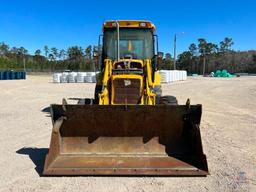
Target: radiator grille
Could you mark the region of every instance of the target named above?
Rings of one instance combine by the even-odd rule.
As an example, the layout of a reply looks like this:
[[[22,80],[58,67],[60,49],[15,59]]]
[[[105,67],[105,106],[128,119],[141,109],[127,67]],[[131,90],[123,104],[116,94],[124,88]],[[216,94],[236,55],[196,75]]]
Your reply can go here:
[[[114,89],[114,94],[115,95],[111,94],[115,97],[113,98],[114,104],[139,104],[140,102],[141,95],[140,94],[140,80],[138,79],[123,79],[119,78],[121,79],[115,79],[113,83]]]

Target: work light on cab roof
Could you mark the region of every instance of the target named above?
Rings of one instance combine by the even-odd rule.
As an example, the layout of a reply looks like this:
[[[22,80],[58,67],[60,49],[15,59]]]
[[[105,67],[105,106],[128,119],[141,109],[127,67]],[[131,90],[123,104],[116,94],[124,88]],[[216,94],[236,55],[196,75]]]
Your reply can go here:
[[[155,27],[153,23],[149,21],[139,20],[120,20],[116,21],[112,20],[110,21],[106,21],[103,25],[103,32],[105,28],[110,28],[117,27],[117,22],[119,25],[119,27],[134,28],[147,28],[155,30]]]

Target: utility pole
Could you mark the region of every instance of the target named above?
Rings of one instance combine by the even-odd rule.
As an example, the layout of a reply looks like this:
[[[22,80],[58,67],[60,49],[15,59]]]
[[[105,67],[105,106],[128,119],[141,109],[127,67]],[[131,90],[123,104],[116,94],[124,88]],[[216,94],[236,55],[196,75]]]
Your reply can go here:
[[[176,70],[176,46],[177,42],[176,44],[177,40],[177,35],[182,34],[184,34],[184,32],[183,32],[176,34],[175,32],[174,37],[174,70]]]
[[[177,36],[175,32],[174,37],[174,70],[176,70],[176,46]]]
[[[203,77],[205,75],[205,71],[206,61],[205,48],[203,50]]]
[[[25,56],[23,52],[23,64],[24,72],[26,72],[26,67],[25,60]]]

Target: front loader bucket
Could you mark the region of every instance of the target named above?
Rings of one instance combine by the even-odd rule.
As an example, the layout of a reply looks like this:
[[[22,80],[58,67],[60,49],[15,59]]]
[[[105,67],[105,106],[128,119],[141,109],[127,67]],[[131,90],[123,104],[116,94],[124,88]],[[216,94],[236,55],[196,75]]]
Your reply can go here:
[[[204,176],[208,174],[208,170],[206,157],[203,153],[199,127],[201,115],[201,105],[194,105],[188,106],[184,105],[170,106],[166,105],[150,106],[116,106],[110,105],[106,106],[96,105],[51,105],[51,112],[53,123],[53,127],[49,152],[46,158],[43,175],[149,175],[182,176]]]

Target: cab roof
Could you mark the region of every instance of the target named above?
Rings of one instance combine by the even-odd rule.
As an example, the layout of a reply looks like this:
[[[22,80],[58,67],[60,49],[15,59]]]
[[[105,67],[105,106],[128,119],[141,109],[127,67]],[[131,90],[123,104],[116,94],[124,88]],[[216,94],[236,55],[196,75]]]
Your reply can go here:
[[[116,22],[118,22],[120,28],[144,28],[153,29],[151,30],[155,31],[155,27],[153,23],[149,21],[143,20],[110,20],[105,22],[104,22],[103,26],[103,30],[104,32],[106,28],[115,28],[116,26]]]

